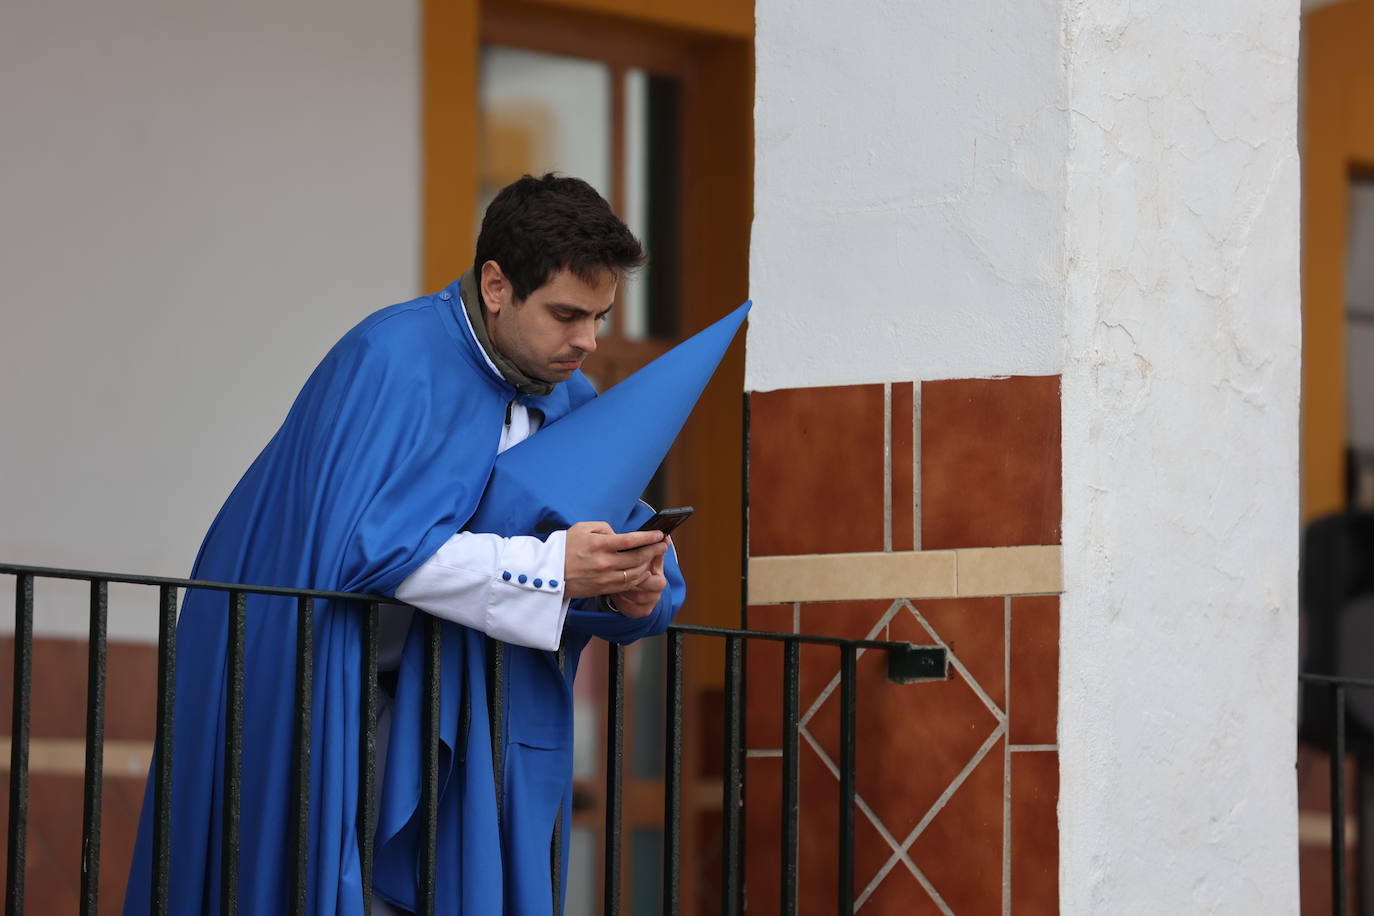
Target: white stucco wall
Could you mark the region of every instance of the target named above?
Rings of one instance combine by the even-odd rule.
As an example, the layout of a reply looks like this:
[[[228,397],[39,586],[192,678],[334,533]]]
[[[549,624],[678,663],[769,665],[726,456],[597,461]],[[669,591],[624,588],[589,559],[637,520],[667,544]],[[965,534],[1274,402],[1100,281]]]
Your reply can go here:
[[[1296,137],[1298,0],[1162,0],[1147,12],[1125,0],[1069,0],[1065,28],[1073,131],[1068,154],[1066,361],[1064,377],[1064,576],[1061,663],[1061,894],[1065,913],[1293,913],[1298,911],[1295,748],[1299,344],[1299,177]]]
[[[186,575],[206,526],[226,493],[280,421],[306,374],[338,334],[367,312],[417,292],[419,203],[418,4],[328,0],[218,3],[147,0],[98,5],[70,0],[13,0],[0,15],[0,393],[0,558],[13,562]],[[40,584],[37,623],[47,632],[84,632],[83,593]],[[111,635],[152,636],[152,606],[134,608],[116,593]]]
[[[1163,0],[1146,10],[1125,0],[1068,0],[1010,5],[989,0],[924,3],[758,0],[756,198],[746,385],[750,389],[1063,371],[1064,562],[1060,702],[1060,893],[1064,914],[1292,913],[1297,911],[1295,740],[1299,346],[1297,97],[1298,0]]]
[[[751,311],[745,387],[752,390],[921,378],[932,379],[999,373],[1044,374],[1060,370],[1062,354],[1064,151],[1068,138],[1058,0],[912,3],[890,0],[784,2],[761,0],[756,4],[755,216],[751,252]]]

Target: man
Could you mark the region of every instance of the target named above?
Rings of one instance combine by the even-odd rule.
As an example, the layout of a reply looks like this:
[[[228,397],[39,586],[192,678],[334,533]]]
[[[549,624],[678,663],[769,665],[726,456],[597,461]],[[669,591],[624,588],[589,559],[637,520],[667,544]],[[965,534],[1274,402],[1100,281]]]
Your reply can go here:
[[[571,740],[569,688],[581,648],[594,634],[624,642],[664,630],[680,606],[685,592],[670,547],[657,532],[617,532],[593,518],[549,533],[470,530],[499,454],[595,396],[578,367],[596,349],[596,328],[611,309],[618,281],[644,259],[639,244],[596,192],[579,179],[525,176],[501,192],[486,211],[472,271],[446,290],[374,313],[343,337],[312,374],[283,425],[234,490],[208,532],[193,573],[194,578],[388,594],[443,619],[438,912],[544,914],[561,908],[561,876],[549,871],[556,822],[569,814]],[[225,600],[223,594],[189,590],[178,626],[170,912],[218,913],[225,686]],[[290,745],[295,647],[293,601],[251,595],[247,619],[244,757],[239,859],[239,912],[282,913],[289,898]],[[358,607],[319,601],[315,609],[308,893],[312,913],[362,913],[357,810],[361,621]],[[380,656],[390,703],[379,729],[380,804],[377,818],[375,882],[377,897],[405,910],[416,902],[422,626],[399,604],[385,610]],[[152,792],[146,794],[125,913],[147,913],[150,899]],[[497,685],[505,695],[503,773],[494,773],[486,701]],[[503,684],[487,683],[488,638],[501,641]]]

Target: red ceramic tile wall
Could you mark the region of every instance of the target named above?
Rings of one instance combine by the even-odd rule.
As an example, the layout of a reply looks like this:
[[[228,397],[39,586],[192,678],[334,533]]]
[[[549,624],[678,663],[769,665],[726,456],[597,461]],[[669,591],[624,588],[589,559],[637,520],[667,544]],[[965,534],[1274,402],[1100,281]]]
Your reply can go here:
[[[956,914],[989,914],[1001,912],[1004,805],[1004,739],[999,739],[970,773],[912,845],[910,852],[913,862],[926,876],[947,906]]]
[[[975,764],[975,759],[997,728],[997,718],[974,689],[975,683],[998,708],[1010,706],[1012,743],[1054,746],[1059,602],[1050,597],[941,599],[913,603],[878,601],[822,602],[750,608],[750,625],[812,633],[853,638],[870,636],[929,644],[937,638],[947,644],[973,680],[956,673],[944,682],[897,686],[886,682],[884,658],[866,651],[858,663],[857,789],[878,823],[856,809],[856,895],[871,891],[860,912],[938,912],[934,899],[903,861],[888,869],[894,850],[933,809],[938,809],[907,852],[937,897],[955,913],[1001,912],[1004,848],[1009,843],[1012,912],[1053,913],[1057,906],[1057,751],[1011,751],[1008,773],[1006,736],[995,739]],[[802,912],[830,912],[837,891],[834,841],[838,828],[838,696],[831,692],[839,666],[832,650],[808,646],[801,654],[800,680],[802,735],[799,750]],[[777,786],[760,787],[747,802],[751,837],[762,837],[764,865],[750,864],[759,885],[749,898],[768,912],[776,907],[779,816]],[[779,748],[782,652],[775,648],[751,669],[751,748]],[[782,779],[779,757],[751,759],[751,773],[767,771],[766,779]]]
[[[1052,916],[1058,912],[1058,836],[1057,832],[1058,756],[1057,751],[1014,751],[1011,755],[1011,870],[1010,881],[1012,912],[1021,916]]]
[[[83,817],[83,778],[79,775],[30,772],[25,877],[26,913],[74,913],[79,910]],[[81,738],[85,735],[87,644],[84,640],[38,637],[34,639],[31,690],[30,734],[34,739]],[[110,642],[107,650],[106,733],[107,740],[152,741],[155,729],[156,648],[149,645]],[[102,781],[100,879],[100,913],[120,913],[146,779],[142,776],[117,775],[107,770]],[[13,637],[0,637],[0,734],[10,735],[12,701]],[[8,823],[8,791],[0,796],[0,823]],[[6,853],[6,836],[0,830],[0,857]]]
[[[80,737],[85,735],[87,656],[86,640],[45,637],[36,637],[33,644],[31,692],[32,697],[30,729],[31,737]],[[107,646],[106,722],[105,728],[107,740],[152,740],[156,730],[156,646],[112,641]],[[9,734],[12,705],[13,637],[0,637],[0,734]]]
[[[1304,916],[1332,913],[1331,856],[1332,848],[1329,837],[1329,826],[1325,826],[1319,836],[1300,841],[1299,858],[1300,890],[1300,913]],[[1324,825],[1329,825],[1331,806],[1330,787],[1330,757],[1325,750],[1300,743],[1297,750],[1297,781],[1299,817],[1315,817]],[[1347,760],[1344,772],[1347,823],[1353,827],[1357,813],[1358,787],[1358,762],[1352,754]],[[1358,840],[1353,830],[1347,833],[1348,855],[1347,876],[1357,876]],[[1353,884],[1346,889],[1351,905],[1348,911],[1353,916],[1357,911],[1358,894]]]
[[[1010,670],[1013,697],[1009,714],[1012,744],[1054,744],[1057,740],[1057,700],[1059,641],[1059,600],[1057,596],[1014,597],[1011,603]]]
[[[1055,912],[1057,905],[1057,738],[1058,599],[1046,597],[917,600],[913,606],[964,667],[942,683],[889,685],[880,655],[866,652],[859,660],[857,791],[873,816],[856,811],[856,892],[866,896],[861,913],[1001,912],[1005,887],[1015,913]],[[1059,378],[1054,376],[911,383],[872,385],[757,393],[751,396],[750,477],[750,556],[1058,544],[1061,495]],[[801,650],[800,848],[803,912],[831,912],[836,891],[832,838],[839,825],[834,768],[838,755],[837,652],[809,646]],[[749,608],[750,626],[858,638],[869,636],[880,619],[890,621],[878,637],[930,644],[934,638],[905,604],[850,601]],[[749,778],[768,780],[748,797],[750,901],[754,909],[776,908],[780,758],[756,757],[749,762]],[[772,752],[781,745],[782,650],[775,647],[750,647],[747,746]],[[924,819],[928,821],[907,852],[921,877],[892,853]],[[1000,711],[1009,711],[1006,734],[996,735]],[[1004,874],[1003,851],[1011,852],[1011,872]],[[815,517],[836,521],[834,525],[813,526]],[[1008,751],[1019,744],[1048,749]],[[884,478],[884,446],[891,473]]]
[[[914,519],[915,457],[914,383],[894,383],[891,387],[891,548],[898,551],[914,549],[915,537]]]
[[[1005,708],[1005,679],[1006,663],[1004,634],[1006,629],[1005,599],[1001,597],[923,600],[915,602],[915,607],[972,677],[999,707]]]
[[[83,808],[83,782],[81,776],[32,773],[29,779],[29,824],[25,847],[25,912],[44,914],[77,913],[80,908]],[[121,913],[145,782],[141,778],[107,776],[102,783],[99,914]],[[8,823],[8,791],[0,796],[0,817]],[[7,854],[7,836],[0,830],[0,856]],[[6,877],[0,872],[0,886]]]
[[[749,554],[753,556],[876,551],[884,549],[884,388],[881,384],[852,386],[788,389],[750,394],[749,475]]]
[[[801,604],[798,613],[799,631],[808,634],[850,639],[866,639],[894,604],[891,600],[870,601],[813,602]],[[826,646],[801,646],[800,651],[799,692],[799,707],[804,714],[811,708],[826,689],[837,683],[840,669],[840,654],[837,649]],[[880,631],[875,636],[885,639],[885,633]]]
[[[782,770],[780,757],[754,758],[747,759],[745,767],[745,841],[743,845],[746,913],[777,913],[781,886],[780,877],[781,833],[778,826],[781,808]]]
[[[857,742],[856,789],[892,835],[900,841],[906,838],[997,728],[996,717],[957,672],[946,681],[896,685],[886,679],[886,659],[879,653],[866,653],[858,662]],[[838,695],[834,694],[818,708],[809,726],[830,759],[838,759]],[[894,617],[889,632],[893,640],[928,643],[929,637],[908,611]]]
[[[924,382],[921,389],[921,524],[923,549],[1058,544],[1061,508],[1060,383],[1058,375],[999,379],[970,379]]]
[[[775,749],[781,747],[783,650],[780,642],[753,639],[745,642],[745,746],[751,749]],[[750,606],[746,612],[746,625],[749,629],[791,633],[794,628],[794,605],[776,605]]]

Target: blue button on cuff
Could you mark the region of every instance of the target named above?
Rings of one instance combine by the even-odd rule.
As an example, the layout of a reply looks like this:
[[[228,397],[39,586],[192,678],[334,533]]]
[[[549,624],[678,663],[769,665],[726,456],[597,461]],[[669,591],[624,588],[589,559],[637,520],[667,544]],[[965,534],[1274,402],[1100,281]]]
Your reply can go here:
[[[535,578],[532,583],[535,588],[541,588],[543,585],[543,580],[539,578]]]
[[[520,574],[518,577],[518,583],[522,584],[526,583],[528,578],[525,574]]]
[[[511,572],[507,571],[503,571],[502,576],[502,580],[509,581],[512,577]]]
[[[550,588],[558,588],[558,581],[554,579],[550,579],[548,583]]]

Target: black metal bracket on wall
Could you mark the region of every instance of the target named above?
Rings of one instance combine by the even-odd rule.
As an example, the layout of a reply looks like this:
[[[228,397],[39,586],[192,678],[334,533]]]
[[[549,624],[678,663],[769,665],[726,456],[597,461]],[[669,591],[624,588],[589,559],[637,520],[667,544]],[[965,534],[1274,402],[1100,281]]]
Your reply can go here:
[[[895,683],[906,684],[942,680],[948,679],[948,665],[947,650],[943,647],[908,644],[904,649],[887,649],[888,670],[887,674],[888,680]]]

